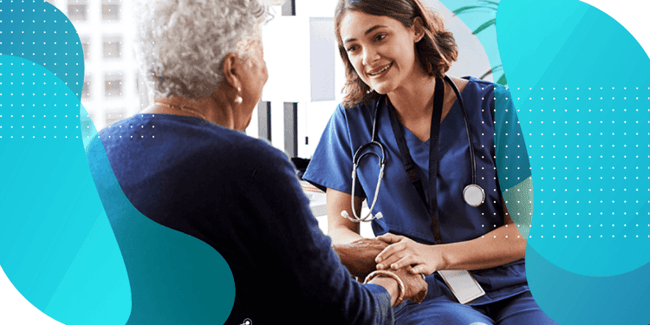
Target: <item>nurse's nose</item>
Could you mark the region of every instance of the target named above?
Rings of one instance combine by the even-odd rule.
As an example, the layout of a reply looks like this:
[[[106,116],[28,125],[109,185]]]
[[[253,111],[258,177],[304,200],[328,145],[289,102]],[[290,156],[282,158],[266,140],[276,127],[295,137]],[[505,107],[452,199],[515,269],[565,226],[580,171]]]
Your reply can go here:
[[[373,63],[374,61],[378,60],[380,56],[379,55],[376,50],[375,50],[371,47],[365,47],[363,50],[363,64],[365,65],[369,65]]]

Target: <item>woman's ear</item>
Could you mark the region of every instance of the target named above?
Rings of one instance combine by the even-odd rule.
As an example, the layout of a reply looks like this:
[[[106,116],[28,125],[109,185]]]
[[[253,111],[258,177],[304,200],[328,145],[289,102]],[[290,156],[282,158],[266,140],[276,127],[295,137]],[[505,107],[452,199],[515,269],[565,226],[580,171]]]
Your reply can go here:
[[[425,36],[425,28],[423,24],[423,21],[421,17],[414,18],[412,29],[413,27],[414,31],[414,42],[417,43]]]
[[[242,85],[242,81],[240,76],[239,71],[241,64],[241,59],[234,53],[230,53],[226,55],[223,61],[223,69],[224,81],[235,89],[240,89]]]

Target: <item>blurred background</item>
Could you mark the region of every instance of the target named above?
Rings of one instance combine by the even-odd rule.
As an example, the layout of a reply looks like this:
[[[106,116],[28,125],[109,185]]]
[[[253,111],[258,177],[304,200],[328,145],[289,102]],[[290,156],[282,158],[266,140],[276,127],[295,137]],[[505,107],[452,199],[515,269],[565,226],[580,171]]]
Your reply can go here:
[[[332,113],[342,98],[341,92],[344,82],[343,66],[336,45],[333,16],[337,0],[270,0],[271,8],[275,18],[263,27],[264,53],[269,72],[269,79],[264,90],[261,101],[246,132],[249,136],[268,139],[273,145],[293,157],[309,158],[313,153],[322,132]],[[100,130],[117,121],[133,115],[150,104],[146,87],[138,71],[132,47],[132,23],[131,0],[48,0],[71,19],[80,37],[84,52],[85,72],[82,101],[96,128]],[[474,76],[492,80],[490,61],[477,36],[495,34],[494,20],[497,2],[481,0],[453,0],[444,2],[455,6],[451,10],[438,1],[424,0],[426,4],[443,17],[449,30],[453,31],[460,48],[460,57],[448,74],[452,76]],[[471,22],[471,30],[461,19]],[[499,67],[494,69],[497,81]],[[499,55],[490,54],[491,59]]]

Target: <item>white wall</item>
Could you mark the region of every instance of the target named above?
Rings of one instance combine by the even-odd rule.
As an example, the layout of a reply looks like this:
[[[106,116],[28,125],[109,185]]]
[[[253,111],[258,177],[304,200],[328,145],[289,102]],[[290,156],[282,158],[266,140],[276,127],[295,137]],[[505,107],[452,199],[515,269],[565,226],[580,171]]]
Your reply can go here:
[[[345,81],[342,61],[339,56],[336,43],[333,39],[330,52],[323,54],[335,57],[334,82],[335,97],[328,101],[312,101],[310,94],[310,66],[318,65],[318,62],[310,62],[310,49],[309,19],[314,17],[325,18],[333,18],[337,0],[296,0],[296,17],[281,16],[278,6],[276,16],[263,30],[265,56],[270,76],[261,99],[272,101],[272,144],[280,149],[284,148],[284,133],[283,102],[299,102],[298,157],[311,157],[330,116],[342,98],[341,91]],[[448,75],[457,76],[479,76],[490,69],[490,63],[479,40],[463,22],[438,1],[427,0],[423,1],[442,16],[446,23],[446,27],[453,32],[460,49],[459,59],[452,67]],[[248,128],[247,133],[252,136],[257,136],[257,124]],[[304,144],[307,136],[309,144]]]

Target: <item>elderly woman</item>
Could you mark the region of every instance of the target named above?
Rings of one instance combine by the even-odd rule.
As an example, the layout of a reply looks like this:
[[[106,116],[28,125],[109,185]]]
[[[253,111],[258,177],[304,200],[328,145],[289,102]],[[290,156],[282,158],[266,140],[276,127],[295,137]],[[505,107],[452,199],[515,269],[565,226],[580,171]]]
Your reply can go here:
[[[121,189],[136,209],[155,222],[203,240],[220,253],[229,264],[235,281],[236,297],[228,324],[242,324],[247,317],[257,324],[286,323],[304,323],[303,315],[310,315],[309,324],[388,324],[393,322],[392,305],[397,305],[404,299],[422,299],[426,291],[426,284],[419,275],[403,270],[373,273],[366,280],[367,284],[360,284],[350,276],[331,247],[331,240],[321,232],[298,182],[292,165],[284,154],[263,141],[249,137],[242,132],[248,125],[268,76],[262,50],[260,27],[267,15],[267,9],[255,0],[150,0],[138,10],[140,21],[137,42],[142,69],[153,89],[155,100],[143,113],[119,122],[100,132],[100,138]],[[143,130],[156,130],[155,141],[135,141]]]

